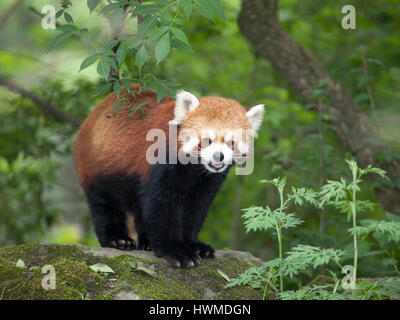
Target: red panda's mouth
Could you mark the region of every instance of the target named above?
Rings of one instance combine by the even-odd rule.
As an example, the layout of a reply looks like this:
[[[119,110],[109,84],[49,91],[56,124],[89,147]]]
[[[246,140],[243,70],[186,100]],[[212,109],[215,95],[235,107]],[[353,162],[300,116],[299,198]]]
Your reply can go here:
[[[225,166],[225,164],[223,162],[217,163],[210,162],[209,165],[209,166],[218,171],[219,170]]]

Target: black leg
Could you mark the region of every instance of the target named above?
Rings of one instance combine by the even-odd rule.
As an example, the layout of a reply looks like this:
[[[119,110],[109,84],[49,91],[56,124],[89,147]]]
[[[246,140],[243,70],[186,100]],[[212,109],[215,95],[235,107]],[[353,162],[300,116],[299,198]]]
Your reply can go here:
[[[173,177],[167,169],[171,167],[159,165],[153,168],[152,175],[143,187],[142,207],[143,211],[143,220],[146,233],[153,251],[158,257],[164,257],[173,267],[189,268],[198,265],[200,259],[193,249],[185,244],[182,235],[182,221],[181,192],[176,189],[176,184],[174,172],[172,172]]]
[[[185,244],[193,250],[202,258],[214,258],[215,251],[213,247],[198,240],[198,235],[206,217],[211,203],[210,199],[203,199],[203,201],[200,201],[194,197],[191,201],[187,203],[184,210],[183,219],[183,236]]]
[[[115,248],[123,250],[132,250],[136,248],[136,244],[134,240],[130,238],[127,234],[125,219],[126,219],[125,214],[117,201],[108,196],[105,191],[100,188],[93,187],[89,187],[86,192],[88,202],[93,220],[95,231],[101,246]]]
[[[165,258],[172,266],[177,267],[188,268],[196,266],[199,264],[199,258],[195,251],[184,243],[182,235],[182,223],[179,210],[176,206],[171,207],[171,202],[165,202],[161,200],[163,199],[149,198],[144,205],[144,217],[145,229],[150,231],[147,233],[151,248],[157,256]]]

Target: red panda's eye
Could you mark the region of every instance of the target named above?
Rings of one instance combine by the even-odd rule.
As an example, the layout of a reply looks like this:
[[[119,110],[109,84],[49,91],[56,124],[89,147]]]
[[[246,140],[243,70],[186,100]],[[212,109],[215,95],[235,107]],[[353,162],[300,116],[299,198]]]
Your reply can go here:
[[[210,138],[203,138],[202,141],[202,147],[206,147],[210,145],[212,142]]]
[[[230,140],[226,143],[229,148],[233,148],[234,144],[234,141],[232,140]]]

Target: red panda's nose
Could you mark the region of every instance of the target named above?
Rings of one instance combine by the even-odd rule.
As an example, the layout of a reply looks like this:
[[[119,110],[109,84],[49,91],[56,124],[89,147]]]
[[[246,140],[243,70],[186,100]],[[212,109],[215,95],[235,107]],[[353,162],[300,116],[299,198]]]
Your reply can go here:
[[[221,152],[215,152],[213,155],[213,159],[218,162],[219,162],[223,161],[224,157],[223,153]]]

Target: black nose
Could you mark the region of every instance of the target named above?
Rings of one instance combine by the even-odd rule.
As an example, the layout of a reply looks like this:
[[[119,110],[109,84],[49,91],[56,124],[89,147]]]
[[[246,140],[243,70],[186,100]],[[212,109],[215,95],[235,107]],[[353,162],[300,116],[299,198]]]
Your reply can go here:
[[[214,160],[219,162],[223,161],[224,157],[223,153],[221,152],[217,152],[213,154],[213,158]]]

